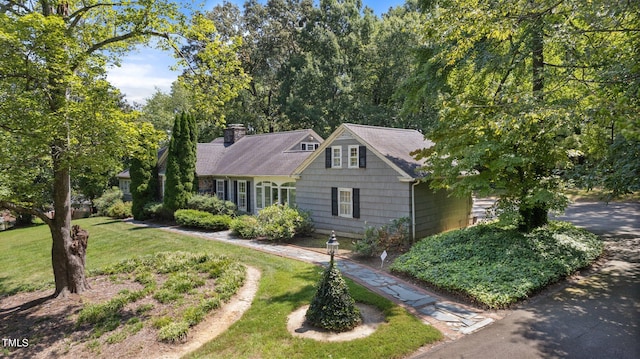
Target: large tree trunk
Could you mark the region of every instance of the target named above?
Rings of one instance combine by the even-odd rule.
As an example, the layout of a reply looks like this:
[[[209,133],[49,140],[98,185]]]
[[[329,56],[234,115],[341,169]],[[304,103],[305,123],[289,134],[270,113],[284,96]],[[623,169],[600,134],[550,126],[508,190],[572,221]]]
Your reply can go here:
[[[69,293],[80,293],[89,287],[85,273],[85,265],[86,239],[83,245],[79,243],[77,238],[72,238],[71,231],[71,201],[70,170],[54,159],[54,207],[55,215],[52,221],[49,222],[49,226],[52,236],[53,241],[52,248],[52,263],[56,287],[54,296],[65,295]]]
[[[529,232],[536,228],[546,225],[548,222],[548,209],[541,205],[537,205],[533,207],[520,207],[519,212],[521,216],[521,220],[519,224],[519,230],[523,232]]]

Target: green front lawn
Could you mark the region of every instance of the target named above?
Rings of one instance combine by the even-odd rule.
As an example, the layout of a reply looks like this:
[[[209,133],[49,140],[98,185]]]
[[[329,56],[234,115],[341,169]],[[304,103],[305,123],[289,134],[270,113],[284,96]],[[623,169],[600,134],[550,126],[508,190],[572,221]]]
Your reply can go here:
[[[322,270],[317,266],[219,242],[181,235],[155,229],[137,227],[105,218],[91,218],[73,222],[88,230],[90,234],[86,260],[88,272],[94,273],[129,258],[166,251],[180,251],[225,256],[237,261],[259,268],[262,273],[259,290],[251,307],[237,323],[219,337],[203,346],[194,356],[199,357],[245,358],[268,357],[314,358],[319,357],[350,358],[396,358],[406,356],[422,346],[442,338],[442,334],[432,327],[425,325],[402,308],[354,283],[347,280],[356,301],[375,305],[385,312],[387,321],[372,335],[366,338],[340,343],[323,343],[291,336],[286,329],[287,316],[302,305],[309,304]],[[51,238],[46,225],[29,228],[0,232],[0,297],[26,289],[49,287],[53,291],[53,277],[50,260]]]
[[[392,270],[407,274],[437,287],[467,296],[478,303],[493,308],[501,308],[526,298],[530,295],[588,265],[600,256],[603,250],[603,243],[593,234],[565,222],[552,222],[548,225],[526,234],[507,228],[502,228],[495,224],[480,225],[465,229],[453,231],[425,238],[418,243],[407,253],[398,258],[391,266]]]

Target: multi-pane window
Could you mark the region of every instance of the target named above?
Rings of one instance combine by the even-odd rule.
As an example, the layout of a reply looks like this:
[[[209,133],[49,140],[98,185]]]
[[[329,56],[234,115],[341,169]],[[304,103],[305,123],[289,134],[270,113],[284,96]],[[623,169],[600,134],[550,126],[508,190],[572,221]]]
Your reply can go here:
[[[216,180],[216,192],[215,192],[217,197],[222,200],[225,200],[225,181],[223,180]]]
[[[332,161],[332,168],[341,168],[342,166],[342,147],[340,146],[333,146],[331,147]]]
[[[261,209],[271,205],[278,202],[278,186],[274,183],[267,181],[256,184],[256,209]]]
[[[238,181],[237,184],[238,188],[238,192],[237,205],[239,210],[243,211],[247,211],[247,182],[245,181]]]
[[[127,195],[131,194],[130,189],[131,180],[120,180],[120,188],[123,193],[123,194]]]
[[[351,168],[358,168],[359,166],[359,146],[357,145],[351,145],[349,146],[348,147],[349,158],[348,167]]]
[[[344,217],[352,217],[353,215],[352,188],[338,188],[338,207],[339,211],[338,215]]]
[[[280,200],[282,204],[287,204],[291,207],[295,205],[296,198],[296,194],[295,183],[293,182],[289,182],[282,184],[280,187]]]
[[[319,146],[319,144],[317,143],[301,143],[301,150],[306,151],[312,151],[316,150]]]

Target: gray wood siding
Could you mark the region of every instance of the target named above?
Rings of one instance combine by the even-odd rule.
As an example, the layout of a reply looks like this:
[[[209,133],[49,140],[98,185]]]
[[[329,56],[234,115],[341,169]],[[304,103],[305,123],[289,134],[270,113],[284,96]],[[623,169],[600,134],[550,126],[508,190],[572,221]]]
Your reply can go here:
[[[416,238],[419,239],[434,234],[449,230],[466,227],[468,224],[472,204],[471,197],[461,198],[448,196],[446,190],[441,190],[435,193],[429,188],[427,183],[421,183],[415,187],[416,223]]]
[[[320,230],[356,234],[363,233],[365,225],[372,226],[379,226],[388,224],[391,220],[402,217],[410,217],[411,199],[411,184],[400,182],[398,178],[399,174],[378,157],[371,151],[367,150],[366,168],[348,168],[348,145],[362,145],[355,140],[342,137],[332,143],[331,146],[342,146],[342,168],[338,169],[330,168],[325,168],[325,157],[323,153],[319,156],[305,169],[296,183],[297,199],[297,204],[299,208],[310,211],[316,228]],[[346,188],[360,188],[360,218],[345,218],[331,215],[331,187]]]

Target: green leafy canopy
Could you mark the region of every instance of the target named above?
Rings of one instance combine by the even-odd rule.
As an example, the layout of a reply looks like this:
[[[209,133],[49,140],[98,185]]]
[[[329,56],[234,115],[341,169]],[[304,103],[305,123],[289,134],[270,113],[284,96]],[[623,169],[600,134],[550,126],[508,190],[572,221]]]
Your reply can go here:
[[[612,141],[613,131],[629,140],[637,139],[640,132],[637,119],[640,70],[636,61],[640,44],[640,9],[637,2],[617,1],[550,1],[462,0],[440,1],[422,1],[426,19],[423,30],[425,39],[412,91],[414,107],[426,103],[437,111],[437,120],[425,135],[436,145],[417,155],[425,159],[434,187],[450,189],[457,193],[476,192],[480,195],[498,195],[501,212],[515,219],[536,212],[546,217],[546,210],[562,210],[568,202],[562,191],[570,182],[578,161],[601,161]]]

